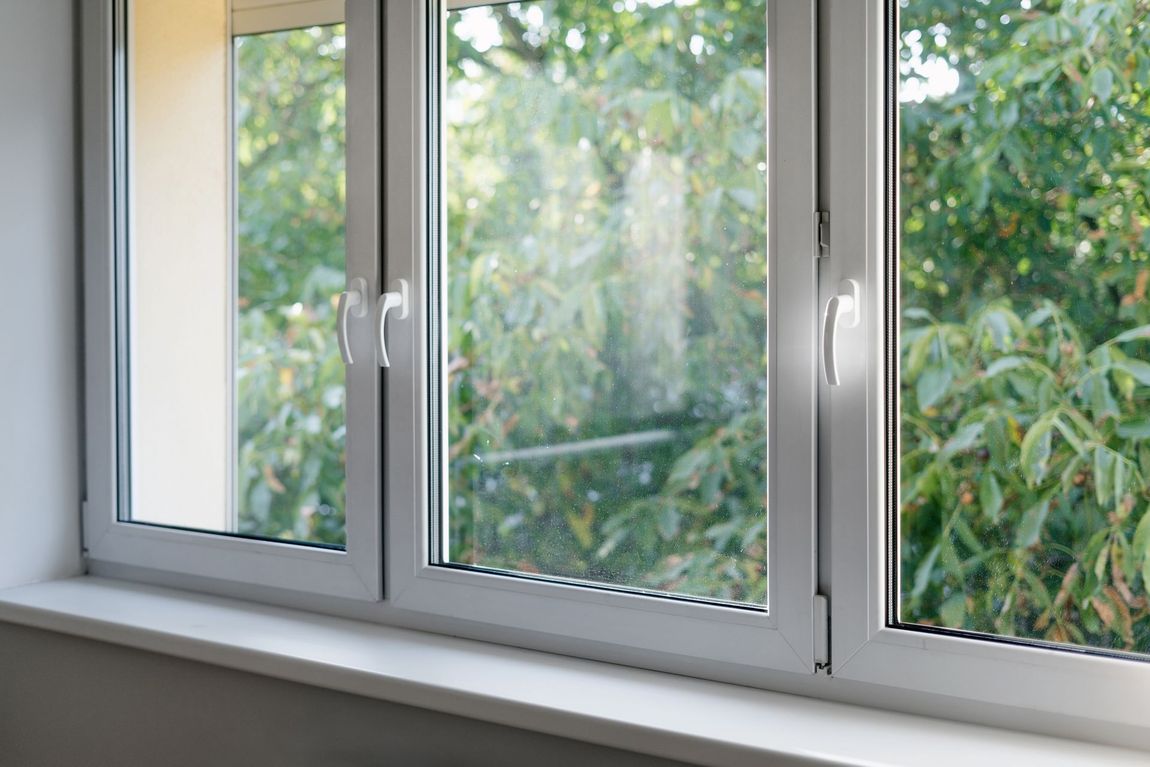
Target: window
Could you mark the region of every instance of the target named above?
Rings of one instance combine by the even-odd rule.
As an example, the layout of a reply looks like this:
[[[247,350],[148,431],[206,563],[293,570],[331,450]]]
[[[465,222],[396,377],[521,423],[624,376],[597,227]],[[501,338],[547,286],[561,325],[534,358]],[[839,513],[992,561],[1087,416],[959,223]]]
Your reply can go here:
[[[90,386],[106,398],[90,415],[101,446],[93,451],[94,475],[85,543],[94,559],[116,565],[165,567],[176,572],[362,599],[377,599],[381,589],[378,454],[379,379],[374,365],[345,366],[340,351],[364,358],[372,346],[364,296],[379,280],[377,197],[377,14],[372,3],[308,3],[126,0],[109,4],[99,23],[117,55],[107,57],[108,88],[92,124],[109,126],[116,141],[98,149],[110,162],[93,180],[96,199],[106,200],[105,215],[93,218],[87,235],[94,261],[110,281],[88,298],[95,312],[88,344],[104,351],[92,357]],[[342,308],[348,308],[347,334],[331,334]]]
[[[1149,214],[1141,184],[1129,175],[1148,146],[1140,102],[1150,59],[1140,41],[1150,34],[1150,22],[1125,5],[1065,3],[1060,10],[1019,7],[992,17],[980,4],[966,3],[940,18],[930,2],[911,2],[902,11],[900,190],[900,539],[900,622],[1128,652],[1150,652],[1146,591],[1150,584],[1150,516],[1145,514],[1149,460],[1145,414],[1150,388],[1147,240],[1141,235]]]
[[[628,12],[589,2],[530,2],[507,6],[482,6],[448,14],[441,112],[444,140],[441,182],[447,215],[442,250],[445,359],[442,363],[446,463],[440,563],[565,578],[766,607],[767,585],[767,138],[765,2],[746,2],[720,14],[715,4],[654,6]],[[677,30],[674,46],[662,41],[668,30]]]
[[[769,60],[800,83],[814,80],[813,9],[807,5],[708,2],[606,5],[593,2],[484,5],[428,16],[422,2],[389,4],[385,93],[415,93],[417,110],[386,113],[388,284],[412,284],[412,315],[388,326],[387,417],[387,606],[424,620],[463,619],[487,625],[483,637],[530,631],[546,648],[613,646],[659,666],[680,669],[686,661],[811,672],[817,663],[814,566],[814,424],[815,336],[803,313],[816,305],[814,259],[771,260],[779,247],[812,253],[814,230],[771,230],[767,219],[806,217],[814,196],[813,92],[808,86],[781,91],[769,85]],[[768,451],[771,434],[788,434],[790,450]],[[772,484],[772,514],[766,513],[767,477],[787,477]],[[781,182],[792,194],[772,198],[767,188]],[[778,153],[791,162],[770,170]]]
[[[873,0],[815,5],[811,0],[533,0],[512,3],[345,0],[169,2],[115,0],[88,14],[85,48],[107,80],[86,90],[88,296],[88,555],[93,571],[213,590],[358,618],[789,691],[1050,729],[1056,721],[1083,738],[1099,720],[1115,732],[1143,733],[1150,650],[1147,386],[1147,209],[1143,187],[1147,18],[1124,0]]]
[[[826,144],[834,180],[826,189],[832,254],[822,275],[825,295],[834,295],[841,279],[863,276],[862,323],[839,338],[843,385],[829,388],[820,409],[822,491],[829,495],[834,677],[991,705],[1002,723],[1092,738],[1143,727],[1128,706],[1145,695],[1148,667],[1125,652],[1140,649],[1134,623],[1142,582],[1133,542],[1145,502],[1139,483],[1141,447],[1128,431],[1142,385],[1122,368],[1139,369],[1141,323],[1124,295],[1137,290],[1141,198],[1121,181],[1124,164],[1142,155],[1132,102],[1118,68],[1111,88],[1104,87],[1115,59],[1135,68],[1145,21],[1120,3],[942,2],[904,0],[834,9],[827,20],[832,62],[826,87]]]
[[[343,366],[331,330],[345,280],[346,123],[344,58],[346,36],[343,23],[234,37],[235,264],[236,298],[234,503],[238,533],[344,545],[346,418]]]

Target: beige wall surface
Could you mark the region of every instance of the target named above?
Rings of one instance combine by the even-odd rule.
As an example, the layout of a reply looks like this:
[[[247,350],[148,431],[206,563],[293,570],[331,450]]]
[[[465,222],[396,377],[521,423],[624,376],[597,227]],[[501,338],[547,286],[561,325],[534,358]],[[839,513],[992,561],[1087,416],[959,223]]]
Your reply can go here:
[[[133,519],[214,530],[228,529],[229,505],[227,486],[230,303],[228,45],[226,0],[132,0],[130,7],[129,95],[131,106],[131,179],[132,339]]]

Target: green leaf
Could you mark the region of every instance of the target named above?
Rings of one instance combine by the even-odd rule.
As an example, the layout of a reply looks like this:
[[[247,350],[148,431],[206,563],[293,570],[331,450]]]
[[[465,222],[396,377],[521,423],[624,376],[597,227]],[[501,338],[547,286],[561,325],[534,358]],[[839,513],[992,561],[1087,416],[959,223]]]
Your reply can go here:
[[[1027,359],[1017,356],[1008,356],[997,359],[986,368],[986,377],[990,378],[1011,370],[1028,365],[1029,361]]]
[[[940,619],[944,626],[954,629],[962,628],[965,622],[966,614],[966,598],[964,593],[956,593],[943,602],[940,608],[939,615]]]
[[[912,597],[919,597],[925,592],[930,583],[935,563],[940,553],[941,547],[937,542],[921,562],[916,570],[913,589],[911,593]]]
[[[1022,549],[1026,549],[1036,544],[1039,540],[1042,528],[1050,510],[1050,500],[1046,499],[1028,509],[1024,514],[1015,535],[1015,546]]]
[[[1142,339],[1146,339],[1150,338],[1150,325],[1144,325],[1139,327],[1126,331],[1113,338],[1109,343],[1122,343]]]
[[[1109,541],[1110,529],[1105,527],[1096,531],[1090,538],[1080,554],[1079,560],[1084,566],[1095,562],[1095,566],[1085,570],[1087,577],[1087,583],[1092,591],[1098,583],[1098,576],[1096,566],[1097,561]]]
[[[717,502],[719,498],[722,482],[724,475],[720,467],[716,467],[705,473],[700,484],[700,497],[703,502],[709,506]]]
[[[1072,425],[1065,422],[1059,417],[1055,417],[1053,424],[1058,431],[1074,450],[1077,455],[1083,456],[1087,454],[1087,449],[1085,444],[1075,430]]]
[[[1016,84],[1020,86],[1024,86],[1042,81],[1045,77],[1058,68],[1059,64],[1058,60],[1054,58],[1048,59],[1041,59],[1034,63],[1026,65],[1020,69],[1016,77]]]
[[[1105,101],[1109,100],[1113,90],[1114,80],[1114,74],[1108,67],[1101,65],[1093,70],[1091,77],[1091,87],[1092,91],[1100,100]]]
[[[983,320],[991,332],[991,337],[995,347],[1001,350],[1005,350],[1010,346],[1013,335],[1012,320],[1014,325],[1018,323],[1018,319],[1013,313],[1001,310],[988,311],[983,317]]]
[[[1025,318],[1024,324],[1028,328],[1036,328],[1052,317],[1056,312],[1055,308],[1048,304],[1037,309]]]
[[[758,202],[758,198],[753,190],[741,188],[726,189],[728,195],[743,208],[750,212],[754,212],[757,208]]]
[[[1099,582],[1103,582],[1109,561],[1110,547],[1104,542],[1096,558],[1093,572],[1096,578]]]
[[[1141,570],[1144,590],[1150,589],[1150,506],[1144,513],[1136,529],[1132,542],[1133,558]]]
[[[953,381],[953,375],[948,367],[933,367],[927,369],[918,379],[916,390],[919,408],[924,411],[934,406],[945,396]]]
[[[908,381],[915,381],[925,365],[936,335],[933,328],[928,328],[910,344],[906,357],[906,362],[904,368],[904,378]]]
[[[984,423],[976,422],[961,427],[944,445],[940,453],[940,457],[947,458],[955,454],[969,449],[979,443],[984,429]]]
[[[997,478],[992,472],[985,472],[980,483],[980,502],[983,515],[992,522],[997,522],[1003,506],[1003,494]]]
[[[669,504],[663,507],[658,520],[658,529],[661,536],[664,540],[671,540],[677,536],[680,528],[681,516],[677,509],[673,505]]]
[[[1057,411],[1051,411],[1038,418],[1023,438],[1020,449],[1020,459],[1023,474],[1029,486],[1033,487],[1043,480],[1048,470],[1048,464],[1051,453],[1051,441],[1053,422]]]
[[[1100,506],[1104,506],[1109,502],[1114,486],[1114,454],[1103,447],[1096,447],[1094,451],[1093,472],[1093,479],[1097,502]]]
[[[1145,386],[1150,386],[1150,363],[1139,360],[1131,359],[1120,360],[1113,363],[1113,367],[1118,369],[1130,375],[1140,383]]]
[[[1117,456],[1115,462],[1113,474],[1114,481],[1113,488],[1113,497],[1116,512],[1127,492],[1126,474],[1126,469],[1127,463],[1123,457]]]
[[[966,520],[959,516],[954,523],[954,529],[960,540],[972,551],[980,555],[986,551],[986,548],[978,538],[970,527]]]
[[[963,567],[956,548],[953,541],[950,537],[944,537],[940,542],[940,560],[945,572],[949,574],[961,583],[964,577]]]

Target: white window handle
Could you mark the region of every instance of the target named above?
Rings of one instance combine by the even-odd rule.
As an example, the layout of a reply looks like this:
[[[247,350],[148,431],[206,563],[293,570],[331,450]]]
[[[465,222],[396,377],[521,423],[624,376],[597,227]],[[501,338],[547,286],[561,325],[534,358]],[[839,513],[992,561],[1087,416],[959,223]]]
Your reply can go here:
[[[828,300],[823,318],[822,349],[824,374],[828,385],[835,386],[840,384],[837,363],[836,342],[837,330],[840,324],[851,329],[860,323],[859,294],[859,285],[854,279],[845,279],[840,283],[839,293]]]
[[[383,293],[378,299],[376,307],[376,322],[377,358],[380,366],[384,368],[391,367],[386,344],[386,322],[389,312],[393,309],[399,310],[397,319],[402,320],[408,316],[409,310],[409,293],[407,280],[399,279],[395,283],[395,290]]]
[[[348,316],[363,317],[367,312],[366,298],[367,284],[365,278],[356,278],[351,281],[349,290],[344,291],[340,294],[337,310],[337,340],[342,359],[345,365],[354,364],[348,336]]]

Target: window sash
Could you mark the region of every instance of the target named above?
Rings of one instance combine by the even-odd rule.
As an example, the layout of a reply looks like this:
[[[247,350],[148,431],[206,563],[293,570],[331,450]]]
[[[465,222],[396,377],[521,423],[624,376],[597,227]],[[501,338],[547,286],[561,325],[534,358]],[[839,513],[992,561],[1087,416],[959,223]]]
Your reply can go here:
[[[889,351],[884,312],[897,307],[896,250],[891,247],[897,234],[892,190],[887,188],[888,164],[897,161],[891,140],[897,114],[888,121],[888,109],[897,110],[887,69],[886,46],[893,43],[896,0],[831,3],[823,13],[823,102],[826,116],[827,198],[830,209],[832,253],[820,278],[823,301],[830,297],[843,276],[858,279],[863,287],[863,326],[842,339],[843,386],[824,389],[820,398],[821,492],[823,533],[835,555],[824,563],[832,583],[832,675],[841,680],[882,685],[903,701],[923,692],[976,704],[981,711],[963,707],[964,717],[1091,740],[1146,741],[1145,712],[1150,704],[1150,663],[1093,655],[1074,648],[1058,649],[893,628],[892,595],[897,587],[897,569],[889,566],[895,553],[888,526],[887,479],[888,431],[898,426],[887,421],[887,365],[898,365],[897,350]]]
[[[434,2],[399,0],[387,4],[385,51],[386,94],[410,94],[412,108],[386,110],[386,265],[388,280],[409,279],[416,297],[411,318],[388,329],[393,366],[387,371],[387,506],[390,510],[386,559],[387,599],[396,609],[471,622],[473,635],[521,644],[534,634],[596,658],[619,659],[619,653],[596,649],[606,643],[626,651],[648,650],[646,665],[659,654],[685,656],[717,664],[814,672],[815,522],[815,269],[815,29],[814,2],[776,0],[768,6],[770,137],[770,444],[786,434],[787,449],[770,449],[771,509],[769,516],[769,614],[677,599],[429,565],[431,532],[428,483],[437,467],[429,421],[432,379],[428,373],[439,342],[429,331],[435,249],[436,212],[429,202],[438,147],[428,143],[435,134],[434,73],[426,62],[444,63]]]
[[[85,190],[85,347],[87,496],[83,516],[86,555],[92,572],[119,572],[128,567],[370,601],[382,596],[381,570],[382,536],[379,442],[380,387],[378,368],[365,364],[348,367],[346,379],[348,410],[354,408],[360,417],[348,419],[346,551],[329,550],[273,541],[247,540],[208,532],[162,528],[120,520],[120,510],[128,508],[121,463],[127,460],[124,393],[126,328],[123,269],[128,253],[125,175],[130,156],[127,137],[127,11],[130,0],[113,0],[83,5],[83,115]],[[366,277],[370,291],[379,285],[378,63],[379,49],[379,10],[372,0],[347,0],[348,177],[347,275]],[[371,348],[370,322],[352,326],[352,343],[359,348]]]

